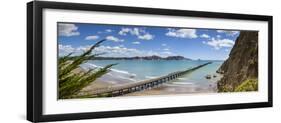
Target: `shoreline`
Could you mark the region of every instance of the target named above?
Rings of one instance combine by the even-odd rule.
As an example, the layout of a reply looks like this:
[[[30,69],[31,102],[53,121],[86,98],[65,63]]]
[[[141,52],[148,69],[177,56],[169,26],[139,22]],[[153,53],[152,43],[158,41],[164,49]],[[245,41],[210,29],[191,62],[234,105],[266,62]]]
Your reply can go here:
[[[211,82],[206,82],[206,83],[202,85],[188,84],[176,84],[177,82],[172,81],[161,85],[158,87],[145,90],[131,93],[129,93],[122,96],[142,96],[159,95],[164,95],[181,94],[190,94],[207,93],[215,93],[218,91],[217,88],[217,80],[215,80]],[[221,78],[222,76],[223,75],[215,74],[218,75],[218,78]],[[188,83],[187,81],[186,83]]]
[[[216,93],[217,91],[217,80],[222,77],[222,75],[215,73],[217,75],[216,80],[212,80],[215,78],[210,79],[206,79],[206,83],[197,85],[191,82],[190,83],[192,84],[179,84],[182,83],[186,83],[184,82],[177,82],[173,81],[160,85],[157,87],[152,88],[141,91],[130,93],[121,96],[143,96],[158,95],[162,95],[181,94],[186,94],[205,93]],[[99,78],[84,88],[83,88],[79,94],[91,93],[93,91],[100,89],[109,88],[113,86],[123,85],[129,83],[133,81],[129,81],[115,77],[110,76],[110,72],[103,76],[104,77]],[[86,71],[86,70],[80,67],[78,71]],[[188,83],[188,81],[185,82]]]

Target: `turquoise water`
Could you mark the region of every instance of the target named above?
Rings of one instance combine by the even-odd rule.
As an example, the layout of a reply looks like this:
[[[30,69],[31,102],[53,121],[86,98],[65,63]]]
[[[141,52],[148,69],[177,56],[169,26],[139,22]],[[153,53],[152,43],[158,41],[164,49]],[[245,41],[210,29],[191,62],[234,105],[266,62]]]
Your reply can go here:
[[[122,80],[123,81],[134,82],[142,80],[149,79],[161,76],[166,75],[172,72],[184,70],[200,65],[211,61],[207,61],[187,60],[96,60],[94,61],[89,61],[81,66],[84,68],[90,68],[103,67],[109,64],[118,63],[117,65],[113,67],[111,72],[109,72],[105,77],[104,75],[104,80],[108,81],[112,81],[112,83],[116,83],[113,81],[118,81]],[[181,77],[173,81],[171,84],[179,84],[177,85],[187,84],[204,85],[209,82],[215,80],[211,79],[206,79],[205,76],[209,74],[210,75],[214,75],[223,62],[224,61],[212,61],[213,63],[196,70]]]

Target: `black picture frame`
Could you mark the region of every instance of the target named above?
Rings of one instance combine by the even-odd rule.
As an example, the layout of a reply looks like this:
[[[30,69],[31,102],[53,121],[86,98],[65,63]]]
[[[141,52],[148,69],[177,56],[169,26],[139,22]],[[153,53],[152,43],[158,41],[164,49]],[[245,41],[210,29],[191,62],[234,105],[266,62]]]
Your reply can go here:
[[[86,4],[74,3],[52,2],[38,1],[35,1],[27,3],[27,120],[34,122],[55,121],[87,119],[130,116],[143,115],[165,114],[176,113],[194,112],[207,111],[219,110],[240,109],[250,108],[269,107],[273,107],[272,82],[273,75],[272,72],[272,58],[272,54],[273,20],[272,16],[257,15],[239,14],[226,13],[208,12],[196,11],[174,10],[166,9],[146,8],[134,7],[116,6],[100,5]],[[268,102],[247,103],[235,104],[213,105],[202,106],[180,107],[166,108],[133,110],[113,111],[102,112],[80,113],[65,114],[43,115],[42,111],[43,107],[42,103],[43,98],[42,91],[43,87],[42,82],[42,74],[43,70],[42,63],[42,20],[43,15],[42,10],[46,8],[54,9],[77,10],[95,11],[106,12],[133,13],[143,14],[160,15],[178,16],[189,17],[198,17],[213,18],[228,19],[249,20],[264,21],[268,22]]]

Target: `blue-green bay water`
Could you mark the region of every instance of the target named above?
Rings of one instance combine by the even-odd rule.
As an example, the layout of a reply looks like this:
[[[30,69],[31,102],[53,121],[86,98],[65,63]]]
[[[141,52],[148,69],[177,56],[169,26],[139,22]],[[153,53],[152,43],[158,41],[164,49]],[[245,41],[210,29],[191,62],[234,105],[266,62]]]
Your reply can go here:
[[[116,84],[123,83],[136,82],[142,80],[149,79],[157,77],[166,75],[172,72],[186,70],[193,67],[206,63],[211,61],[203,60],[96,60],[90,61],[82,65],[82,68],[96,68],[103,67],[109,64],[119,63],[113,67],[110,72],[103,76],[101,79],[110,83]],[[207,65],[192,72],[182,76],[166,84],[167,87],[178,86],[187,86],[197,88],[205,87],[203,88],[209,87],[210,84],[216,81],[220,77],[211,77],[214,79],[206,79],[205,76],[208,75],[214,75],[218,76],[215,71],[222,65],[223,61],[212,61],[212,64]]]

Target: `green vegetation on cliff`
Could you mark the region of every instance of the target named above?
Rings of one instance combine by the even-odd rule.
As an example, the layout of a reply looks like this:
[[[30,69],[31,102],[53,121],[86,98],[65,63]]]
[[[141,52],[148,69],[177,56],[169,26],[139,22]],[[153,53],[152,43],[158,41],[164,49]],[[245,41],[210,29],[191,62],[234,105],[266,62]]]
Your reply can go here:
[[[258,89],[258,80],[256,79],[248,79],[244,81],[239,85],[233,89],[230,87],[223,86],[220,88],[220,92],[242,92],[253,91],[257,91]]]
[[[235,90],[235,92],[239,92],[252,91],[257,91],[258,89],[258,80],[256,79],[248,79],[246,80],[239,85]]]

